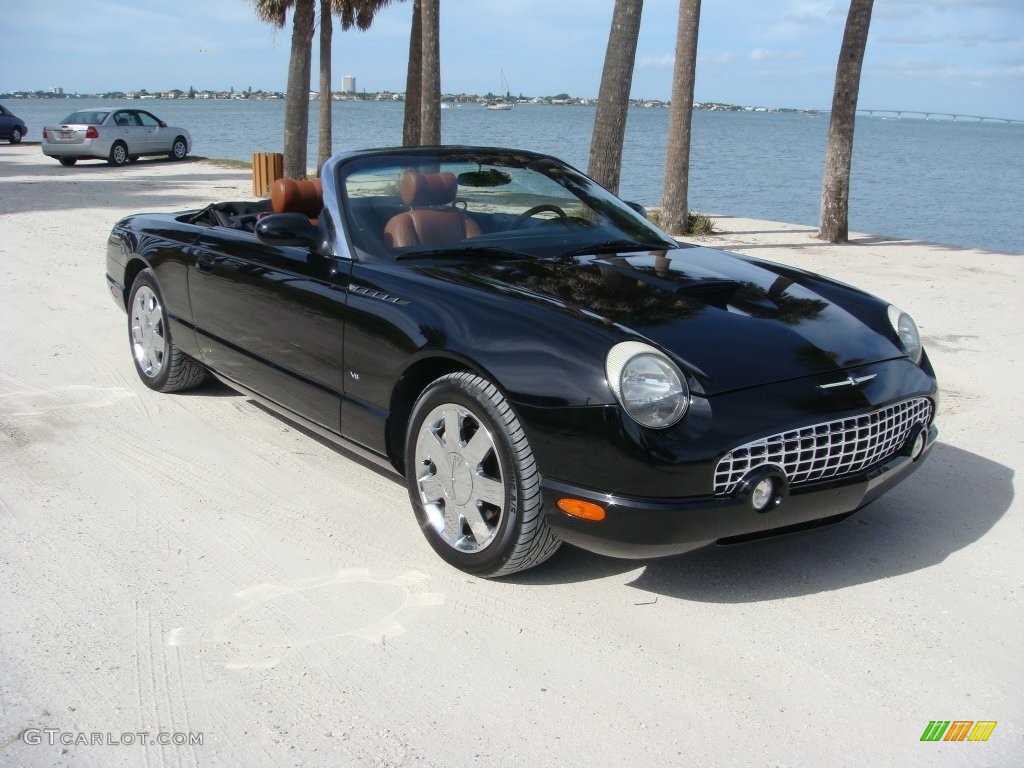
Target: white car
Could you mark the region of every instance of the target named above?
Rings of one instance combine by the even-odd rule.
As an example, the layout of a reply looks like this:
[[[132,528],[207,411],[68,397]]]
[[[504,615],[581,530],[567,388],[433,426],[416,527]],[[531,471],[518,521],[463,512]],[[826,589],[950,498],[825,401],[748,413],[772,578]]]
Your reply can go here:
[[[175,160],[183,160],[191,150],[190,134],[183,128],[170,126],[145,110],[120,108],[95,108],[75,111],[59,125],[44,126],[42,134],[42,154],[56,158],[63,166],[73,166],[79,159],[94,158],[105,159],[110,165],[120,166],[133,161],[144,155],[166,155]]]

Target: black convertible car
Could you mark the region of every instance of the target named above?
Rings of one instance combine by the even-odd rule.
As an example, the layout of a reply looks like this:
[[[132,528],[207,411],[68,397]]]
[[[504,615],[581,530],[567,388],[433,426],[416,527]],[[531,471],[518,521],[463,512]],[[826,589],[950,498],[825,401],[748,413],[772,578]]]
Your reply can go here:
[[[116,304],[127,310],[129,348],[143,383],[164,393],[196,386],[209,373],[298,423],[404,474],[417,520],[430,544],[449,564],[486,577],[507,574],[541,563],[563,542],[623,558],[659,556],[839,520],[874,500],[914,471],[935,441],[936,381],[911,316],[870,295],[809,272],[703,247],[682,246],[648,221],[639,206],[625,203],[573,168],[547,155],[499,148],[435,147],[360,151],[331,158],[318,181],[278,180],[269,201],[219,203],[183,213],[129,215],[114,226],[107,249],[107,281]]]

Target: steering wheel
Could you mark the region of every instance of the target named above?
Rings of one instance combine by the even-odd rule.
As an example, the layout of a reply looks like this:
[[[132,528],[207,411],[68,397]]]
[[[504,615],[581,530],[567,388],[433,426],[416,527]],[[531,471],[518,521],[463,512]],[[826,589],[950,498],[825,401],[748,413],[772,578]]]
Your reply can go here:
[[[538,213],[547,212],[551,212],[557,214],[559,220],[564,222],[568,217],[564,210],[556,205],[550,204],[541,204],[530,208],[518,216],[511,224],[509,229],[514,229],[519,227],[526,221]]]

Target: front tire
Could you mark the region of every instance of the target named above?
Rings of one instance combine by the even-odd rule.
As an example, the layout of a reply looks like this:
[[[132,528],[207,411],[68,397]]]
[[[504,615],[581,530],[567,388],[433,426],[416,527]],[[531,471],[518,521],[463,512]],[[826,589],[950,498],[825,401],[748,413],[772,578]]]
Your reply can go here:
[[[70,167],[74,166],[77,162],[77,158],[62,157],[57,159],[61,165],[65,167]]]
[[[410,499],[418,521],[429,543],[444,560],[459,569],[485,578],[508,575],[540,564],[554,553],[561,542],[547,525],[542,507],[540,475],[521,424],[500,391],[491,382],[467,371],[440,377],[425,389],[413,408],[406,440],[406,476]]]
[[[125,165],[128,161],[128,150],[126,145],[121,141],[116,141],[112,147],[108,159],[109,165],[117,167]]]
[[[137,373],[145,385],[159,392],[183,391],[198,386],[206,378],[206,368],[185,355],[175,346],[171,337],[167,314],[153,273],[147,269],[140,272],[132,286],[128,308],[128,332],[130,348]]]
[[[19,127],[14,127],[11,133],[9,141],[12,144],[17,144],[21,142],[22,137],[22,133]]]
[[[169,156],[171,160],[184,160],[187,154],[187,144],[182,136],[180,136],[175,139]]]

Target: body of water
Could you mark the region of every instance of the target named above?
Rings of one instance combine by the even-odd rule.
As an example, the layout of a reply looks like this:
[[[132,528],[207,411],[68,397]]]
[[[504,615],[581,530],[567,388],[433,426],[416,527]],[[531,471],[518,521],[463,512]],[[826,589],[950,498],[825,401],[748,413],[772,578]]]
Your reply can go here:
[[[857,122],[850,199],[850,230],[903,238],[1024,254],[1024,125],[989,122],[862,117]],[[714,214],[754,217],[817,226],[828,118],[797,114],[699,111],[694,113],[689,200],[691,209]],[[136,106],[191,131],[195,155],[250,160],[253,152],[282,151],[284,101],[200,100],[105,102],[70,100],[8,100],[5,105],[29,124],[29,140],[39,140],[42,125],[58,123],[73,110],[95,104]],[[586,170],[595,108],[576,106],[518,105],[512,111],[492,111],[468,104],[442,110],[443,142],[516,147],[549,153]],[[666,146],[668,110],[634,108],[629,113],[624,151],[620,196],[655,206],[661,200]],[[334,151],[400,144],[403,116],[402,102],[332,102]],[[317,102],[310,103],[309,165],[316,164]]]

